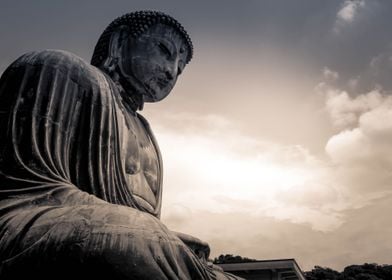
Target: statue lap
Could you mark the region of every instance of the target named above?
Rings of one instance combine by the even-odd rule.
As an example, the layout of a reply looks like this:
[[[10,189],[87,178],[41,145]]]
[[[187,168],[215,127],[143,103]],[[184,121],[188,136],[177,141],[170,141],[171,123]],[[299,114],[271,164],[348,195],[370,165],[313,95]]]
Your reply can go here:
[[[203,279],[201,275],[188,274],[187,263],[201,266],[199,262],[185,245],[177,238],[157,219],[151,215],[129,207],[98,202],[94,205],[44,206],[23,210],[5,217],[8,223],[7,232],[9,237],[15,236],[8,241],[4,235],[1,242],[11,244],[18,242],[11,248],[13,256],[2,262],[1,272],[5,279],[14,279],[18,276],[35,274],[42,279],[75,275],[83,274],[100,276],[107,275],[112,279]],[[79,201],[84,201],[82,193]],[[74,200],[79,195],[74,193]]]

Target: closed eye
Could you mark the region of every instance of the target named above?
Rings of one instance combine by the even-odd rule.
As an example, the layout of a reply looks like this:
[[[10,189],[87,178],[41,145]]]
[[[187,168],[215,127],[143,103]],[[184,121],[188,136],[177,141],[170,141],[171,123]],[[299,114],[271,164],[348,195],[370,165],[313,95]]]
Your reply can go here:
[[[160,43],[159,41],[158,46],[162,52],[166,54],[167,56],[171,57],[172,55],[171,51],[169,49],[166,45],[161,42]]]

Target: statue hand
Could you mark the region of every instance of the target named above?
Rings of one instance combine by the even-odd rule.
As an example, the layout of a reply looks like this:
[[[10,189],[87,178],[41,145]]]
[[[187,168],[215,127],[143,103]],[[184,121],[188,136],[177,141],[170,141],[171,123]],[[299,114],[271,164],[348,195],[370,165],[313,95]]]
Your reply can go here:
[[[210,249],[209,244],[197,238],[187,234],[173,231],[171,232],[175,235],[189,247],[198,257],[202,259],[207,260],[210,254]]]

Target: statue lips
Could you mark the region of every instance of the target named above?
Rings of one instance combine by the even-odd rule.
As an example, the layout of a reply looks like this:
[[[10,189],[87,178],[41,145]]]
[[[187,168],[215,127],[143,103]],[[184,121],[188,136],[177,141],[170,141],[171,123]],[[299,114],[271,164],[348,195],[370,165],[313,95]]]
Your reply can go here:
[[[165,89],[170,86],[171,86],[171,81],[162,75],[154,77],[148,80],[148,82],[144,83],[144,86],[146,90],[146,94],[147,98],[154,101],[158,101],[162,99],[167,96],[170,90]]]
[[[169,86],[170,83],[168,79],[163,77],[158,77],[156,80],[156,84],[158,85],[161,90],[163,90],[168,86]]]

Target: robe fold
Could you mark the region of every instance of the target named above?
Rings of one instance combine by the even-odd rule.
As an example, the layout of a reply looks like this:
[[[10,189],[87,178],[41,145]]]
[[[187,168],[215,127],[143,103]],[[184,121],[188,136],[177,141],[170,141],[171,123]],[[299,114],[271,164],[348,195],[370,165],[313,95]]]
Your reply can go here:
[[[162,164],[158,147],[147,122],[139,115],[135,116],[143,125],[158,159],[158,187],[155,193],[156,203],[148,208],[135,199],[125,171],[120,140],[123,128],[118,119],[127,113],[122,104],[118,89],[112,80],[98,69],[86,63],[78,57],[65,51],[48,50],[24,54],[5,70],[0,81],[0,279],[13,279],[20,277],[39,277],[43,279],[66,279],[77,277],[93,277],[115,279],[232,279],[201,260],[176,236],[167,229],[159,220],[161,201]]]
[[[119,93],[113,82],[97,69],[72,54],[60,51],[45,51],[38,53],[30,53],[21,57],[6,70],[0,82],[0,107],[1,127],[8,129],[0,133],[1,152],[0,170],[2,177],[1,196],[5,197],[25,193],[31,194],[59,187],[76,187],[108,202],[138,208],[128,188],[120,158],[119,135],[122,128],[118,126],[117,115],[120,111],[118,99]],[[152,214],[159,217],[160,207],[158,204]]]

